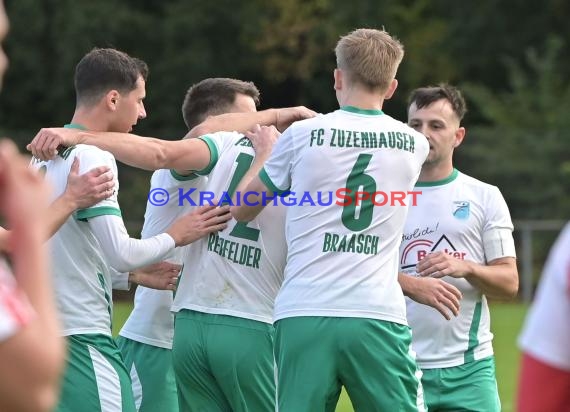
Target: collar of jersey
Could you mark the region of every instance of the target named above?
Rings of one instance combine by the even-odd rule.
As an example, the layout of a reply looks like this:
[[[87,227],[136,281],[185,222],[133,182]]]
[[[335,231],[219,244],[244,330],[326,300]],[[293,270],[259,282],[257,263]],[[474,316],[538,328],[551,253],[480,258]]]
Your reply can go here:
[[[84,126],[80,124],[76,123],[68,123],[70,124],[66,124],[62,127],[67,128],[83,130],[87,130],[88,129]]]
[[[341,106],[340,109],[346,111],[353,113],[367,115],[382,115],[384,114],[382,110],[370,109],[362,109],[352,106]]]
[[[459,173],[457,169],[454,168],[451,174],[447,177],[443,179],[434,181],[429,181],[417,182],[415,186],[416,187],[428,187],[439,186],[447,184],[453,181],[457,178]]]

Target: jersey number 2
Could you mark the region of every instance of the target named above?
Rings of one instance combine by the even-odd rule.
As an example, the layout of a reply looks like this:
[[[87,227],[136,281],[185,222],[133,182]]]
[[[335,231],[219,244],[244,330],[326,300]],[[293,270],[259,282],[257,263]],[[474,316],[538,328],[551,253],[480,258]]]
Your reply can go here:
[[[228,196],[232,197],[239,183],[250,167],[254,158],[253,156],[245,153],[240,153],[236,159],[237,166],[231,179],[227,192]],[[248,227],[246,222],[237,222],[236,224],[230,233],[230,236],[246,239],[253,241],[258,241],[259,237],[259,230],[254,228]]]

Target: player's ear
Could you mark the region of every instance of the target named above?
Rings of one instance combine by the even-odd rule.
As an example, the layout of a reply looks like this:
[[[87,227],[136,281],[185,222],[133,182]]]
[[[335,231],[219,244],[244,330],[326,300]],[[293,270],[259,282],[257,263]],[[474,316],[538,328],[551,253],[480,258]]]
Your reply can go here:
[[[384,99],[388,100],[389,99],[392,97],[397,88],[398,84],[398,83],[397,79],[393,79],[390,84],[384,96]]]
[[[466,133],[466,129],[463,127],[459,127],[455,133],[455,138],[453,147],[455,148],[459,146],[461,144],[465,137]]]
[[[341,70],[337,68],[335,68],[333,73],[334,79],[334,89],[336,90],[340,90],[342,89],[343,79],[343,74]]]
[[[116,90],[110,90],[105,96],[105,103],[106,107],[110,110],[113,111],[117,110],[117,103],[120,98],[120,93]]]

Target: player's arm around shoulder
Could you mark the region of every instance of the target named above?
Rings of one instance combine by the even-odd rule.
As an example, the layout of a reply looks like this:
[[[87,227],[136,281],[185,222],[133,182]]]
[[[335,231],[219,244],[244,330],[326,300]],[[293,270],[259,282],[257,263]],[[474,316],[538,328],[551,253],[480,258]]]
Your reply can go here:
[[[250,221],[260,214],[266,205],[265,200],[273,196],[273,191],[268,188],[258,174],[252,178],[243,191],[242,201],[230,207],[231,216],[238,221]],[[262,192],[266,194],[264,198]]]
[[[188,133],[187,137],[197,137],[220,131],[228,130],[244,133],[252,129],[255,125],[268,126],[274,125],[279,131],[283,131],[294,122],[316,116],[316,112],[304,106],[295,106],[297,107],[274,108],[256,112],[232,113],[226,113],[215,116],[210,116],[203,122],[195,127]]]
[[[187,176],[193,174],[204,176],[209,174],[213,169],[217,163],[219,157],[228,147],[237,133],[233,132],[218,132],[202,135],[195,138],[190,137],[191,131],[185,136],[183,141],[187,142],[187,148],[188,152],[184,155],[183,161],[177,161],[176,164],[179,167],[172,168],[179,176]]]
[[[274,126],[257,126],[247,134],[255,148],[256,161],[252,168],[252,173],[248,173],[244,178],[244,182],[239,184],[239,191],[242,192],[241,201],[232,206],[230,210],[233,217],[239,221],[252,221],[267,206],[268,200],[277,195],[280,196],[290,188],[289,168],[293,152],[292,148],[291,127],[281,135]],[[269,176],[281,173],[282,177],[276,180]],[[278,185],[284,185],[288,188],[284,190],[279,189]]]

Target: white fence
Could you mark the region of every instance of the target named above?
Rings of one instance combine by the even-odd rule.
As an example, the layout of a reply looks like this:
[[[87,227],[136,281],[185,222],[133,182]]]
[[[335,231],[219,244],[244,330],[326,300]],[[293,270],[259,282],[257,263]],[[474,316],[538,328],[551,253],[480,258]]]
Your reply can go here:
[[[525,303],[531,302],[533,295],[533,261],[533,237],[537,231],[552,231],[559,232],[567,221],[563,220],[519,220],[514,222],[515,232],[515,237],[520,237],[520,247],[517,251],[520,273],[519,271],[520,280],[519,295]]]

